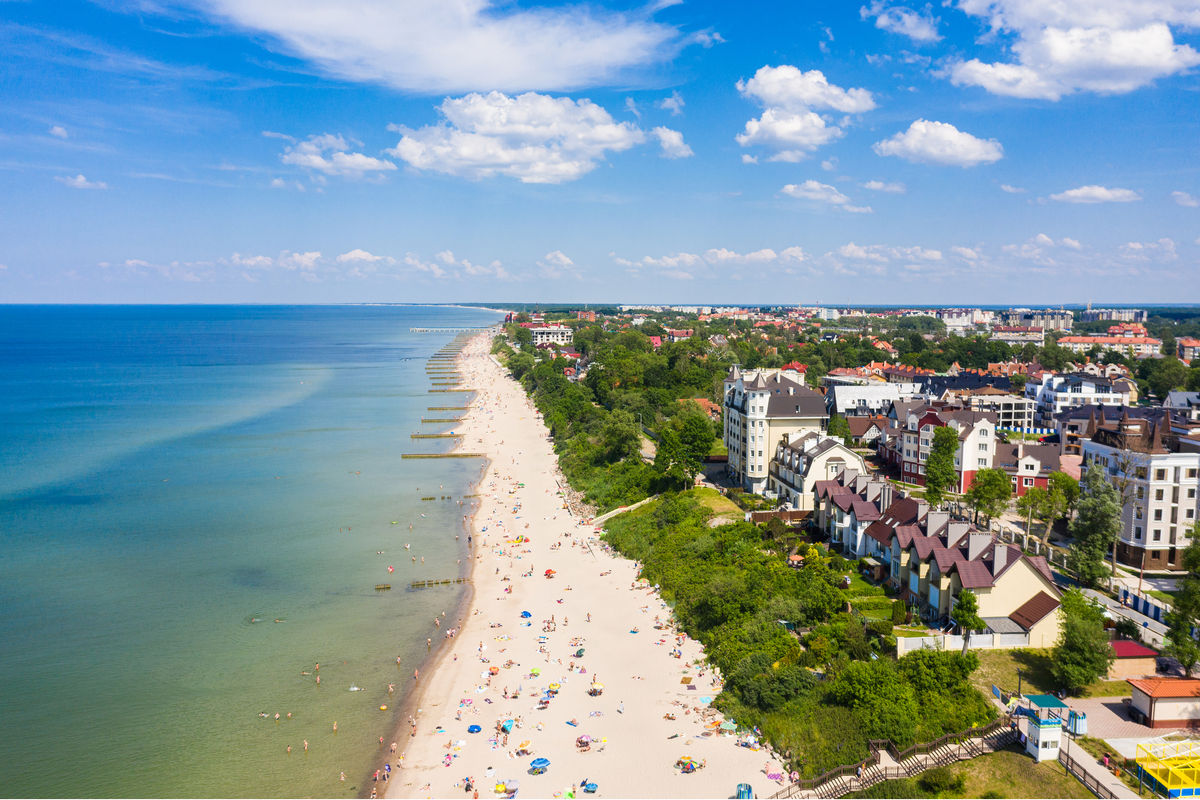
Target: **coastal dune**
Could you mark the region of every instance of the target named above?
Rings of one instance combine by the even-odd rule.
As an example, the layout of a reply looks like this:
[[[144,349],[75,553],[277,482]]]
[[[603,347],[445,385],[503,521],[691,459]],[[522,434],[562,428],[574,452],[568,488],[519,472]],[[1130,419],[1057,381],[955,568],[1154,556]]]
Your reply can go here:
[[[478,486],[479,504],[470,525],[473,595],[460,620],[429,627],[441,650],[429,674],[420,675],[411,699],[413,728],[406,725],[397,733],[397,753],[382,755],[391,763],[390,780],[371,784],[388,797],[497,797],[500,784],[524,797],[583,797],[586,783],[594,783],[597,797],[732,797],[738,783],[750,783],[759,797],[777,792],[782,765],[748,736],[721,730],[722,717],[707,705],[720,690],[720,681],[705,668],[700,645],[676,632],[669,610],[651,586],[637,580],[638,565],[609,552],[590,523],[573,517],[564,502],[560,475],[545,426],[521,388],[489,354],[490,336],[474,336],[458,359],[464,385],[478,388],[460,432],[462,449],[486,453],[490,460]],[[700,767],[687,775],[675,765],[686,756]],[[543,773],[530,768],[536,758],[550,762]]]

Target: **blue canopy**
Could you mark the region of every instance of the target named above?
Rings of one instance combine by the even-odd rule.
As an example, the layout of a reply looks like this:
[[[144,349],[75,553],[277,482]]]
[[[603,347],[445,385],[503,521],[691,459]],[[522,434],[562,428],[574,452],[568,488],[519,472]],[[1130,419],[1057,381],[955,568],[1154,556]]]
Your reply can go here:
[[[532,614],[526,610],[527,611],[522,611],[520,615],[523,618],[529,618],[533,615]]]
[[[478,724],[473,724],[468,727],[468,732],[473,734],[481,732],[482,728]]]
[[[545,758],[536,758],[531,763],[531,767],[535,769],[544,769],[550,765],[550,761]]]

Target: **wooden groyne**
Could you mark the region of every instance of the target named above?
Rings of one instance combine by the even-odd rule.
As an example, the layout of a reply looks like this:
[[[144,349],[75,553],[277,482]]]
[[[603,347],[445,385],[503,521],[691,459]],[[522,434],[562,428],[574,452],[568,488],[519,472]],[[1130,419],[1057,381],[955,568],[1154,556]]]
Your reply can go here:
[[[450,433],[428,434],[412,433],[409,438],[416,439],[433,439],[456,438],[461,438],[464,434]]]
[[[460,417],[456,418],[421,418],[421,423],[428,424],[444,424],[457,423],[462,421],[466,418]]]
[[[470,406],[464,406],[460,407],[427,407],[427,411],[466,411],[470,410]]]
[[[401,454],[401,459],[421,459],[444,458],[487,458],[487,455],[483,453],[472,453],[455,452],[451,453],[409,453]]]
[[[476,390],[472,388],[435,388],[427,390],[430,393],[449,393],[472,392]]]
[[[410,589],[430,588],[435,586],[463,584],[471,582],[469,578],[449,578],[447,579],[415,580],[410,583]]]

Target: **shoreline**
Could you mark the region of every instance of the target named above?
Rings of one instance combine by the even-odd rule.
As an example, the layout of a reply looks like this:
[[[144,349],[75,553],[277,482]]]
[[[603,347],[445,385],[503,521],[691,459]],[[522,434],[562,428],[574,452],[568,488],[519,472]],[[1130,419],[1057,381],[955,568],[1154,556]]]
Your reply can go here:
[[[769,750],[718,729],[724,718],[708,705],[721,688],[717,676],[709,674],[700,645],[676,629],[671,611],[655,590],[638,578],[638,564],[613,553],[588,520],[572,515],[567,486],[542,418],[524,391],[490,356],[490,332],[472,335],[454,363],[475,388],[456,449],[474,445],[488,456],[477,482],[478,501],[467,518],[471,582],[460,607],[457,635],[426,659],[420,681],[402,704],[394,741],[402,743],[395,756],[380,748],[393,765],[389,782],[366,780],[364,794],[375,788],[385,797],[441,797],[464,794],[466,777],[474,780],[464,796],[493,796],[497,783],[517,781],[527,797],[581,796],[584,779],[598,784],[597,797],[729,797],[737,783],[752,783],[759,795],[770,795],[781,786],[766,776],[783,770]],[[685,755],[708,768],[686,775],[675,766]],[[546,757],[551,763],[549,775],[528,769],[532,757]],[[409,713],[418,720],[416,735],[405,729]],[[587,690],[591,682],[607,684],[598,696]],[[591,737],[587,747],[576,739]]]

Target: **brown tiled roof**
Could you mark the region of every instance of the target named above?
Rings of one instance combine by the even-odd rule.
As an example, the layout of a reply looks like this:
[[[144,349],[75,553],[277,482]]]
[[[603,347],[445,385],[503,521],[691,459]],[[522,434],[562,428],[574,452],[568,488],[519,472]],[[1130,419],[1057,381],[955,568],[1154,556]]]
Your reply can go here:
[[[878,508],[872,503],[862,500],[856,500],[853,504],[852,510],[857,520],[861,521],[872,521],[880,519],[880,513]]]
[[[863,437],[871,428],[878,428],[882,430],[887,425],[887,418],[880,416],[847,416],[846,421],[852,436],[857,437]]]
[[[1039,592],[1012,613],[1009,618],[1027,630],[1031,628],[1060,606],[1060,601],[1045,592]]]
[[[1044,556],[1024,556],[1025,560],[1050,583],[1054,585],[1054,577]]]
[[[893,533],[893,529],[882,521],[876,520],[867,527],[865,533],[869,536],[885,546],[889,544]]]
[[[834,504],[844,511],[849,511],[857,499],[857,495],[847,492],[848,493],[834,495],[832,499]]]
[[[993,577],[987,566],[980,560],[969,561],[960,559],[953,568],[959,575],[963,587],[969,589],[993,586]]]
[[[1168,678],[1148,678],[1144,679],[1127,679],[1128,683],[1153,698],[1200,697],[1200,680],[1196,679]]]

